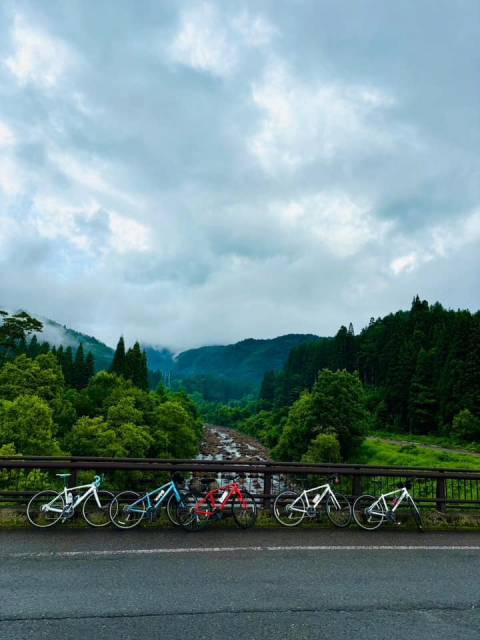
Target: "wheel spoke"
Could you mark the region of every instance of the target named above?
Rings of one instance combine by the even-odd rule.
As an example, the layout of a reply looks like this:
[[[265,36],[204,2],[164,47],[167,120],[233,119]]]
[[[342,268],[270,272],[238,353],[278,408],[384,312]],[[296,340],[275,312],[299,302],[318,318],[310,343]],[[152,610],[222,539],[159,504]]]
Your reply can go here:
[[[52,526],[60,520],[64,511],[64,503],[63,494],[48,490],[37,493],[30,501],[27,507],[27,516],[29,521],[35,526],[43,528]]]
[[[291,491],[285,491],[277,496],[275,500],[273,509],[274,515],[277,521],[284,526],[297,526],[302,521],[305,516],[305,506],[303,500],[299,494]]]

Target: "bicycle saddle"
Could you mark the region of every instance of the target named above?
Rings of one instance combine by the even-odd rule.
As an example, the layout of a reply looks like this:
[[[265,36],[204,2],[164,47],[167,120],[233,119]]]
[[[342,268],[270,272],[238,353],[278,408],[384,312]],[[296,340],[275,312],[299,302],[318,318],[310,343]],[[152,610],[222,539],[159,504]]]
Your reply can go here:
[[[404,488],[409,489],[413,488],[412,487],[412,482],[410,481],[404,481],[406,482],[401,482],[397,483],[397,487],[400,489]]]
[[[57,472],[56,476],[58,477],[62,477],[65,478],[70,476],[72,474],[68,473],[62,473],[58,474]]]

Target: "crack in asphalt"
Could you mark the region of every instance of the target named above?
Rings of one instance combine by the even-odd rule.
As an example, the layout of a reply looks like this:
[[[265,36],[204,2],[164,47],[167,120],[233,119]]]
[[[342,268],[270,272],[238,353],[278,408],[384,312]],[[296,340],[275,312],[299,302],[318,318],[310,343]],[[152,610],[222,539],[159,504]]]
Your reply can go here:
[[[196,611],[176,611],[133,613],[90,614],[45,616],[20,617],[0,617],[0,624],[6,622],[39,622],[75,620],[116,619],[155,618],[182,616],[186,617],[239,614],[292,614],[315,613],[341,613],[378,612],[397,613],[462,612],[479,610],[480,602],[445,606],[440,605],[418,606],[389,606],[335,607],[305,607],[293,608],[249,609],[227,609]]]

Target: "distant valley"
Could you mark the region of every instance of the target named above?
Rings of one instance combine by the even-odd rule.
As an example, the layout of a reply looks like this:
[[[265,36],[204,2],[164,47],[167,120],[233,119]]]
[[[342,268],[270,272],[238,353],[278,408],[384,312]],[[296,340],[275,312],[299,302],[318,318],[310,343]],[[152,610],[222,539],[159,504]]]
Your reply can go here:
[[[246,339],[230,345],[206,346],[187,350],[175,356],[169,349],[142,344],[142,348],[146,351],[149,370],[171,375],[178,379],[183,379],[201,376],[209,376],[231,380],[236,380],[251,387],[258,387],[265,372],[269,370],[278,371],[283,367],[292,348],[307,343],[319,340],[318,336],[311,334],[289,334],[271,339]],[[44,330],[38,337],[39,341],[46,341],[51,344],[69,346],[75,349],[82,343],[86,352],[91,351],[94,356],[97,370],[109,369],[115,350],[94,337],[82,333],[46,318],[38,318],[44,323]]]

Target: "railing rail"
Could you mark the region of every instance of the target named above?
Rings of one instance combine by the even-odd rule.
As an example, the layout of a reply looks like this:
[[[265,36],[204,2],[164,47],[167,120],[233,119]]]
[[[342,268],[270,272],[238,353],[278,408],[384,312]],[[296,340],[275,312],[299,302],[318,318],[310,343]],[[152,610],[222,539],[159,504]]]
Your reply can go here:
[[[27,472],[36,469],[53,474],[56,470],[72,470],[72,483],[80,471],[96,471],[101,473],[134,471],[154,474],[180,472],[187,475],[198,475],[213,474],[226,479],[230,474],[245,473],[251,488],[262,500],[265,508],[269,508],[273,496],[286,486],[307,486],[315,476],[321,477],[337,474],[342,478],[342,491],[353,497],[365,492],[378,494],[394,489],[396,479],[417,478],[418,482],[414,482],[414,494],[417,501],[443,512],[450,506],[472,509],[480,509],[480,472],[460,469],[432,469],[421,467],[413,468],[342,464],[315,464],[269,461],[233,461],[178,459],[91,457],[86,456],[17,456],[13,457],[0,457],[0,502],[24,502],[34,488],[16,486],[12,489],[12,481],[19,471]]]

